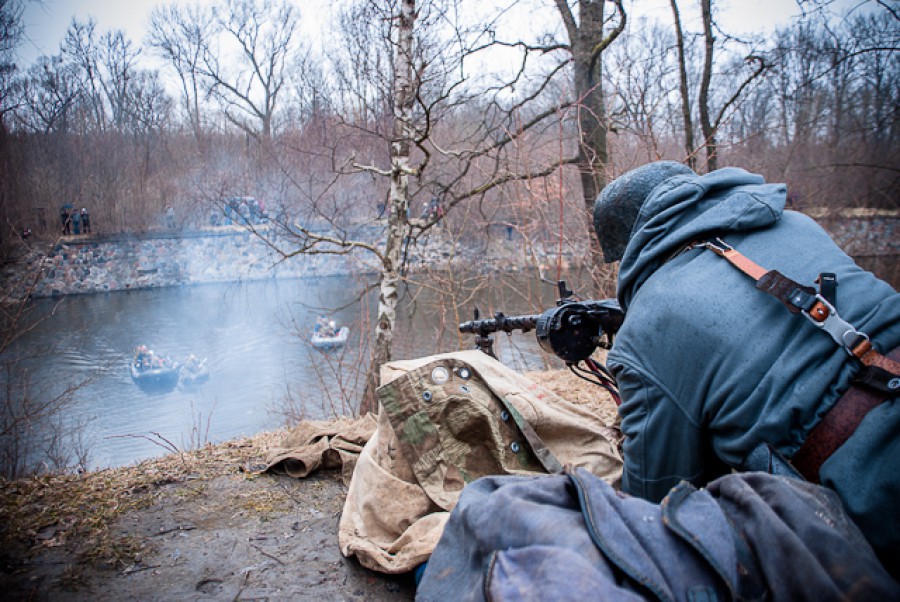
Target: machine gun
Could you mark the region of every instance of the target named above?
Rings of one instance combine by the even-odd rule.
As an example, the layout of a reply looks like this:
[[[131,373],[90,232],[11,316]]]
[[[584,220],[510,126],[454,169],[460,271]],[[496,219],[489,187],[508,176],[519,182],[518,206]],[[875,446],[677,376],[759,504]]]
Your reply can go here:
[[[495,358],[492,334],[499,331],[509,334],[516,330],[524,332],[535,330],[536,339],[543,350],[562,359],[573,373],[608,390],[619,405],[619,399],[614,378],[603,364],[590,357],[597,347],[609,349],[624,319],[624,313],[616,300],[578,301],[567,287],[564,280],[557,283],[560,296],[555,307],[545,310],[542,314],[507,316],[499,312],[489,319],[480,319],[479,309],[475,309],[474,320],[459,324],[459,331],[476,335],[476,348]],[[587,370],[580,367],[582,361],[587,366]]]

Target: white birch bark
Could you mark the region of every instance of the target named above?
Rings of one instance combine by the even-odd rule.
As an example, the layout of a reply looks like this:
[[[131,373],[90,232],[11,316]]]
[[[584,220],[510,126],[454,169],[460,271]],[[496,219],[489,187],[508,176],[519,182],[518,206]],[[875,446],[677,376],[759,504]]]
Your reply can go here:
[[[380,383],[380,366],[391,359],[400,277],[400,265],[403,242],[409,231],[408,213],[409,202],[410,148],[414,130],[412,126],[414,99],[414,69],[413,60],[414,40],[413,36],[416,11],[415,0],[403,0],[399,17],[394,52],[395,71],[393,116],[394,120],[390,153],[391,159],[388,228],[379,288],[378,313],[375,326],[375,338],[371,364],[368,372],[367,383],[360,410],[360,414],[378,409],[375,390]]]

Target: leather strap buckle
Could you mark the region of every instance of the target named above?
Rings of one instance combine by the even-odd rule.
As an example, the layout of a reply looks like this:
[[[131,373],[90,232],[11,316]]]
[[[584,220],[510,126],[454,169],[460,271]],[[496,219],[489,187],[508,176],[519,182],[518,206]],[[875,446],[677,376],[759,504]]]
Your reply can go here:
[[[868,335],[857,330],[849,323],[841,318],[832,304],[827,301],[823,295],[816,293],[814,302],[809,310],[802,309],[801,313],[817,327],[829,334],[834,341],[850,355],[856,357],[854,350],[861,344],[870,340]]]

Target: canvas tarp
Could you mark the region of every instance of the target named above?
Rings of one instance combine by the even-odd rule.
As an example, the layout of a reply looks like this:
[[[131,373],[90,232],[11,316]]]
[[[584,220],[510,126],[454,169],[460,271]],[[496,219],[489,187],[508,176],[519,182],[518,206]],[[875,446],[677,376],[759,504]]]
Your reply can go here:
[[[282,447],[271,451],[265,470],[283,473],[296,478],[303,478],[320,468],[332,468],[341,470],[343,482],[349,486],[357,459],[364,446],[372,436],[376,427],[375,416],[368,414],[358,419],[343,418],[331,421],[304,421],[292,430],[282,443]]]
[[[339,526],[339,545],[344,556],[356,555],[362,565],[384,573],[406,573],[428,559],[442,533],[443,527],[465,484],[483,476],[501,474],[536,475],[559,471],[563,465],[582,467],[618,488],[623,463],[616,446],[616,432],[585,408],[572,404],[481,352],[472,350],[386,364],[382,369],[377,426],[356,463]]]

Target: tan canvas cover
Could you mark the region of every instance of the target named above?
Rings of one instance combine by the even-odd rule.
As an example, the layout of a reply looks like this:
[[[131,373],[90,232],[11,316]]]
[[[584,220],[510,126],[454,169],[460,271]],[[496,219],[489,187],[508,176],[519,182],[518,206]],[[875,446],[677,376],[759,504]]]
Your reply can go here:
[[[340,522],[339,543],[344,556],[356,555],[365,567],[387,573],[407,572],[427,560],[439,540],[445,522],[464,485],[482,476],[493,474],[537,475],[553,471],[564,465],[581,466],[618,487],[622,466],[613,431],[592,413],[557,396],[481,352],[473,350],[389,363],[382,368],[382,386],[378,389],[380,409],[375,432],[358,457]]]
[[[265,470],[284,473],[295,478],[303,478],[319,468],[340,468],[344,484],[349,485],[358,456],[375,431],[376,421],[374,416],[369,414],[357,419],[344,418],[330,421],[305,421],[293,429],[283,442],[281,448],[272,450]]]

